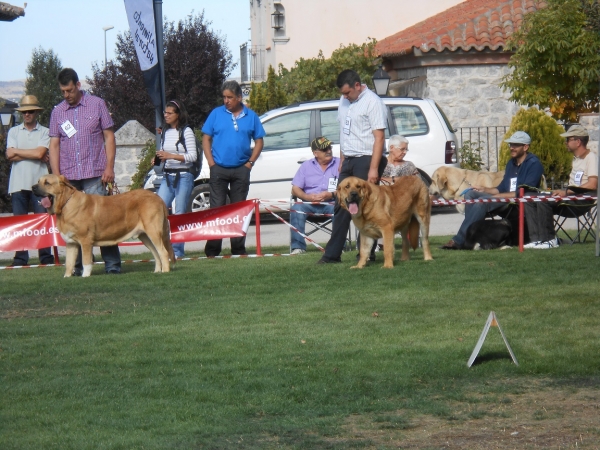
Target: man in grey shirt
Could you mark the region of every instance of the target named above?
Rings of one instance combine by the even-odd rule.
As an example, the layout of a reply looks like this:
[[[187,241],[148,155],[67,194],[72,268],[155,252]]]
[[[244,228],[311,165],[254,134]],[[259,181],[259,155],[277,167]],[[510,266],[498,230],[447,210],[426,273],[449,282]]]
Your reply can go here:
[[[41,198],[32,193],[31,189],[41,176],[48,174],[47,161],[48,163],[49,129],[37,123],[38,113],[44,109],[40,107],[37,97],[31,95],[27,95],[22,98],[20,105],[16,110],[23,114],[23,123],[10,129],[8,134],[6,155],[8,160],[12,163],[9,182],[9,191],[14,215],[28,215],[30,202],[34,213],[46,213],[45,208],[40,205]],[[54,264],[54,258],[49,247],[40,249],[38,253],[41,264]],[[12,264],[14,266],[28,265],[29,253],[25,251],[16,251]]]

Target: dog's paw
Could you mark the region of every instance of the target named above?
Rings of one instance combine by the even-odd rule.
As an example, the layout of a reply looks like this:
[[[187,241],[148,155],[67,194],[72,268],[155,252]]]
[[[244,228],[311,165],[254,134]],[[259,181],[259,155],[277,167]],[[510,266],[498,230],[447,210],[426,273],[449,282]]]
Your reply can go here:
[[[365,266],[356,265],[355,266],[351,266],[350,269],[361,269]]]
[[[382,269],[393,269],[394,267],[392,263],[392,265],[388,265],[384,264],[382,267]]]

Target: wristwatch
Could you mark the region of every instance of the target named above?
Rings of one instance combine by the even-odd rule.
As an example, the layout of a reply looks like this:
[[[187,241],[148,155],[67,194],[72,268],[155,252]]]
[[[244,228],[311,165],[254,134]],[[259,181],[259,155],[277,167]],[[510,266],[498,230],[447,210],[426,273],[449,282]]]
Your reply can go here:
[[[253,167],[255,163],[255,161],[248,160],[247,162],[250,163],[251,166]]]

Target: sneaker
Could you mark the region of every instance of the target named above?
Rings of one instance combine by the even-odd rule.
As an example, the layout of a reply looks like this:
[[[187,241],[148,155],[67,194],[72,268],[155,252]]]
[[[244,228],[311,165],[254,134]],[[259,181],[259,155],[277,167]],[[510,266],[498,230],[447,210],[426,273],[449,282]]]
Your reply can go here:
[[[532,248],[537,249],[546,249],[555,248],[559,246],[558,242],[556,238],[555,238],[551,240],[538,243],[536,246],[532,247]]]
[[[522,247],[525,249],[529,249],[534,248],[539,244],[541,244],[541,241],[536,241],[528,244],[526,244]]]
[[[293,255],[297,255],[306,253],[306,250],[301,249],[297,248],[296,248],[292,250],[290,254]]]

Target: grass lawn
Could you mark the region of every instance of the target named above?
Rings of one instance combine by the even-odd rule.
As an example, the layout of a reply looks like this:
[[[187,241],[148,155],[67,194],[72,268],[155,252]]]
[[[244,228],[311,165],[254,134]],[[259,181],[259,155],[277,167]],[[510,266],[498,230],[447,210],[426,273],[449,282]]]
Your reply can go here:
[[[316,265],[320,252],[312,250],[301,256],[180,261],[170,274],[152,274],[153,263],[125,264],[123,276],[104,276],[102,266],[94,266],[92,278],[62,278],[64,267],[0,271],[0,449],[258,449],[525,448],[600,448],[600,263],[593,244],[566,246],[551,250],[463,252],[436,249],[449,237],[432,239],[434,261],[424,262],[419,248],[410,262],[400,262],[398,250],[394,270],[381,270],[382,254],[364,270],[350,270],[355,253],[344,255],[342,264]],[[520,365],[513,364],[496,327],[491,329],[473,368],[466,365],[491,310],[495,312]],[[285,252],[283,248],[262,251]]]

